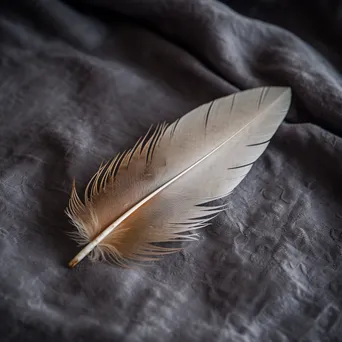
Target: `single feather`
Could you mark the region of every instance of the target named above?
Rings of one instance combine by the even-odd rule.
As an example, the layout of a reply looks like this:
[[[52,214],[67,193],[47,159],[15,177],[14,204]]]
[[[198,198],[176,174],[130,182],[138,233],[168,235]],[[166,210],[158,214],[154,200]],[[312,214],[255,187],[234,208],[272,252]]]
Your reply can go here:
[[[121,266],[127,266],[131,263],[154,260],[167,253],[171,253],[181,250],[164,244],[169,242],[194,240],[197,236],[196,230],[208,226],[211,219],[226,207],[208,203],[229,195],[248,173],[254,163],[262,154],[287,113],[291,102],[291,88],[281,87],[263,87],[240,92],[212,101],[193,110],[170,125],[165,123],[159,124],[153,132],[149,131],[146,136],[139,139],[133,148],[123,153],[99,168],[87,186],[83,203],[78,196],[74,181],[67,213],[78,230],[72,235],[84,248],[70,261],[69,266],[73,267],[89,254],[92,260],[107,259]]]

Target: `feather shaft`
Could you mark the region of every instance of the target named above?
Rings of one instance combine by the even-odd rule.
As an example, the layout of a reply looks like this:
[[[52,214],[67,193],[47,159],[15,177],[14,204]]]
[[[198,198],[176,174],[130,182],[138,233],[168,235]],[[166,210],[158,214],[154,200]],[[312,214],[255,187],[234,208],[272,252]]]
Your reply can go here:
[[[74,184],[67,213],[79,231],[79,241],[84,247],[69,263],[69,267],[74,267],[90,253],[92,259],[107,258],[123,267],[129,259],[133,261],[145,261],[156,260],[156,256],[166,254],[181,249],[157,246],[155,243],[196,240],[197,235],[191,231],[208,226],[210,221],[223,210],[225,206],[200,206],[214,200],[222,198],[231,193],[247,174],[264,150],[286,114],[289,107],[291,95],[289,88],[272,87],[270,88],[258,88],[215,100],[196,109],[170,125],[165,123],[159,124],[152,134],[148,133],[137,141],[133,148],[119,155],[111,161],[100,167],[86,187],[84,205],[78,196]]]
[[[196,162],[179,174],[172,179],[167,182],[142,200],[127,211],[119,218],[109,226],[102,232],[92,241],[79,252],[69,263],[69,267],[73,268],[90,253],[93,249],[119,225],[139,208],[160,192],[180,178],[206,159],[213,154],[229,141],[233,138],[248,126],[252,124],[255,119],[254,119],[244,126],[238,131],[235,134],[231,136],[217,147]]]

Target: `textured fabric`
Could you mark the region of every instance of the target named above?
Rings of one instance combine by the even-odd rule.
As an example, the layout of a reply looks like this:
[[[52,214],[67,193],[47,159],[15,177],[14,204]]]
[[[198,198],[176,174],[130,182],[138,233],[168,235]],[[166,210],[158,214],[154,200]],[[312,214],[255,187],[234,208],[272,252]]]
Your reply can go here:
[[[0,341],[61,341],[65,342],[90,341],[206,341],[339,341],[342,335],[342,182],[342,157],[341,6],[337,1],[323,2],[250,1],[242,1],[162,0],[15,1],[2,1],[0,13]],[[93,264],[86,260],[73,270],[67,269],[67,263],[78,251],[77,246],[66,234],[73,229],[64,213],[69,197],[72,179],[76,176],[78,189],[82,189],[101,162],[132,146],[151,124],[164,120],[172,121],[199,105],[218,97],[261,85],[291,86],[293,93],[293,104],[287,118],[279,129],[265,153],[256,163],[247,177],[228,199],[228,209],[213,221],[213,225],[200,232],[200,241],[185,245],[184,251],[167,257],[149,268],[126,270],[102,263]]]

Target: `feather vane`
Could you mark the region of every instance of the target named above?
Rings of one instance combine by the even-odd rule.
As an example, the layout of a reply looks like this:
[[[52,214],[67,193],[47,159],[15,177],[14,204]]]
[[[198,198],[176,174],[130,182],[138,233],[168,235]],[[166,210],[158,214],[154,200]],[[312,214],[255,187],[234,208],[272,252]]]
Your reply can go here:
[[[213,101],[195,109],[171,124],[162,123],[137,141],[133,148],[120,154],[99,168],[86,187],[83,202],[78,196],[75,183],[73,183],[69,205],[66,211],[77,229],[72,236],[83,248],[68,265],[73,267],[88,255],[94,260],[105,259],[124,267],[130,264],[159,259],[163,254],[178,252],[180,248],[168,247],[160,244],[178,241],[191,241],[197,238],[196,230],[208,226],[211,220],[224,209],[225,205],[213,205],[208,203],[229,195],[248,173],[257,159],[262,155],[287,113],[291,102],[291,90],[285,87],[262,87],[236,93]]]

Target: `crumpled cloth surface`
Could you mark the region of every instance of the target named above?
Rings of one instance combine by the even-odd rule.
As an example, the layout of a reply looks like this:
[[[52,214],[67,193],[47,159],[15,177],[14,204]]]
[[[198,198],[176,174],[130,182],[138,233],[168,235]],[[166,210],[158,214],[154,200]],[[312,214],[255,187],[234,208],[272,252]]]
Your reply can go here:
[[[330,1],[330,7],[323,2],[265,1],[254,2],[189,0],[153,0],[23,1],[2,1],[0,13],[0,333],[2,342],[155,341],[244,341],[340,341],[342,337],[342,209],[342,128],[341,35],[340,2]],[[241,184],[227,200],[228,208],[207,228],[201,231],[199,241],[185,245],[184,251],[167,257],[150,267],[126,270],[103,263],[95,263],[85,260],[75,269],[69,270],[66,263],[79,251],[76,245],[66,234],[74,229],[64,213],[69,197],[73,176],[77,181],[78,189],[82,190],[101,162],[130,147],[156,122],[174,120],[196,107],[215,98],[262,85],[290,86],[294,92],[291,110],[264,153]]]

